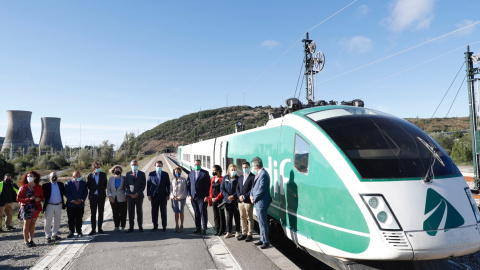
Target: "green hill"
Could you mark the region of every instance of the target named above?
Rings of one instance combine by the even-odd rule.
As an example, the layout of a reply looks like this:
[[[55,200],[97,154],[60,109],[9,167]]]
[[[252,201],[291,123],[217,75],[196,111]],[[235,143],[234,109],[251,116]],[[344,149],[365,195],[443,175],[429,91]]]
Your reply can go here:
[[[244,106],[232,106],[192,113],[179,118],[167,121],[150,130],[146,131],[136,138],[143,153],[148,154],[158,152],[163,152],[168,150],[175,151],[177,146],[221,136],[233,133],[235,130],[235,124],[238,120],[242,122],[246,130],[265,125],[268,120],[268,113],[278,113],[282,112],[282,108],[273,108],[269,106],[264,107],[260,106],[256,107]]]

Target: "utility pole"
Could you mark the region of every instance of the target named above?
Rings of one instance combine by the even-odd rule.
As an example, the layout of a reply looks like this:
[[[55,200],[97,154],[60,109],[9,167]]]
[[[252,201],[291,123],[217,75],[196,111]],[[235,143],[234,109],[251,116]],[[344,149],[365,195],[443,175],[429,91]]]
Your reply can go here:
[[[473,65],[475,59],[476,64],[480,63],[480,55],[473,56],[473,52],[470,52],[468,45],[467,47],[467,52],[465,52],[466,70],[468,88],[469,100],[470,121],[471,127],[472,151],[473,158],[474,178],[474,184],[475,182],[474,190],[479,190],[480,180],[480,172],[479,165],[480,161],[479,157],[480,149],[480,142],[477,118],[478,117],[477,112],[478,104],[476,104],[475,90],[474,86],[474,82],[480,79],[475,79],[475,75],[480,74],[479,68],[474,68]]]

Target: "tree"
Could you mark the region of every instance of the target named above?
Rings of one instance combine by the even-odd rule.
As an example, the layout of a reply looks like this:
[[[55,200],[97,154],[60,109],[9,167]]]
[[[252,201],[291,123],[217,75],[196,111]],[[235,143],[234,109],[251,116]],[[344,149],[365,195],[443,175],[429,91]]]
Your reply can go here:
[[[472,149],[471,142],[469,137],[464,137],[461,139],[456,140],[454,145],[452,149],[452,153],[451,156],[454,162],[460,164],[472,164]]]
[[[99,160],[104,165],[108,164],[113,165],[114,161],[114,145],[109,143],[109,141],[107,140],[105,140],[100,147],[101,152]]]

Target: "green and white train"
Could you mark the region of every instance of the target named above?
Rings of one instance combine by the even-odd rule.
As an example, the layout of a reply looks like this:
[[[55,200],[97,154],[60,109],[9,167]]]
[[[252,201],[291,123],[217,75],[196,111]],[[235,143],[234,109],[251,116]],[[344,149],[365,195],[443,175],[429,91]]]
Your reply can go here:
[[[236,164],[239,169],[243,161],[249,161],[256,156],[261,157],[272,179],[270,189],[273,200],[267,214],[281,224],[287,237],[314,255],[326,255],[354,260],[433,260],[469,254],[480,250],[480,215],[465,180],[452,160],[436,142],[418,127],[402,119],[371,109],[348,106],[320,106],[297,111],[269,121],[265,126],[184,146],[178,147],[178,161],[184,167],[190,170],[195,159],[201,159],[203,169],[210,171],[213,165],[218,164],[224,169],[230,164]]]

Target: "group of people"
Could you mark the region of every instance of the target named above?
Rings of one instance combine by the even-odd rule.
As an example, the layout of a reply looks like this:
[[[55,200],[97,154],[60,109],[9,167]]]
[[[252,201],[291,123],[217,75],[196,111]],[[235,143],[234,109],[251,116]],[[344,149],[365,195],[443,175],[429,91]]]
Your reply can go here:
[[[221,236],[225,234],[225,238],[232,237],[233,223],[233,218],[235,221],[235,236],[239,241],[244,240],[248,242],[252,241],[253,223],[253,210],[255,205],[260,232],[260,240],[254,244],[259,246],[263,249],[269,247],[267,211],[272,201],[269,189],[270,183],[270,177],[267,171],[263,167],[263,163],[260,158],[256,157],[251,161],[252,169],[249,162],[242,162],[242,175],[238,176],[236,165],[230,164],[227,169],[227,174],[222,177],[222,169],[218,164],[212,167],[212,177],[210,178],[206,170],[201,169],[201,160],[194,160],[194,169],[190,173],[187,180],[188,190],[194,208],[196,229],[193,233],[201,233],[206,234],[207,222],[208,218],[207,213],[207,205],[213,208],[215,227],[215,235]]]
[[[21,177],[20,188],[12,181],[12,174],[6,174],[0,184],[0,231],[2,231],[3,214],[7,215],[6,224],[7,230],[16,229],[12,226],[13,202],[19,202],[20,206],[18,218],[23,221],[23,234],[25,246],[30,247],[36,246],[34,240],[35,224],[40,212],[44,211],[45,223],[44,229],[46,238],[49,243],[61,239],[59,232],[62,210],[67,209],[69,233],[66,238],[73,238],[76,231],[78,237],[83,236],[82,229],[85,201],[88,197],[90,203],[91,221],[92,229],[89,234],[104,233],[102,228],[105,202],[108,197],[112,211],[115,231],[133,232],[136,212],[138,230],[143,233],[143,202],[145,189],[147,189],[147,198],[151,202],[152,232],[159,230],[158,220],[160,212],[162,230],[167,231],[167,203],[170,199],[172,209],[175,214],[175,232],[183,232],[184,210],[187,196],[190,196],[195,215],[195,233],[206,234],[208,220],[207,206],[213,207],[215,223],[215,235],[228,237],[232,237],[232,219],[235,219],[236,231],[235,235],[238,240],[252,241],[253,223],[253,205],[255,205],[260,229],[260,241],[254,243],[266,249],[269,245],[268,234],[267,210],[271,202],[269,189],[270,179],[268,172],[263,169],[262,160],[257,157],[252,160],[252,171],[249,162],[242,163],[242,175],[237,176],[237,167],[231,163],[228,167],[227,174],[223,177],[221,166],[215,165],[212,169],[212,178],[206,170],[201,169],[201,160],[194,160],[194,168],[185,180],[181,175],[182,171],[179,166],[172,171],[174,177],[170,179],[168,173],[162,170],[163,164],[161,160],[155,163],[155,170],[149,173],[147,178],[144,172],[138,170],[138,161],[132,160],[130,164],[132,170],[123,175],[123,168],[117,164],[108,171],[111,175],[107,181],[107,174],[101,171],[101,166],[99,162],[92,163],[92,172],[88,174],[85,182],[79,171],[73,171],[72,179],[64,183],[60,182],[55,172],[48,174],[49,182],[40,186],[40,174],[35,171],[28,172]],[[127,209],[129,218],[129,227],[126,231]],[[240,219],[242,231],[240,232]]]

